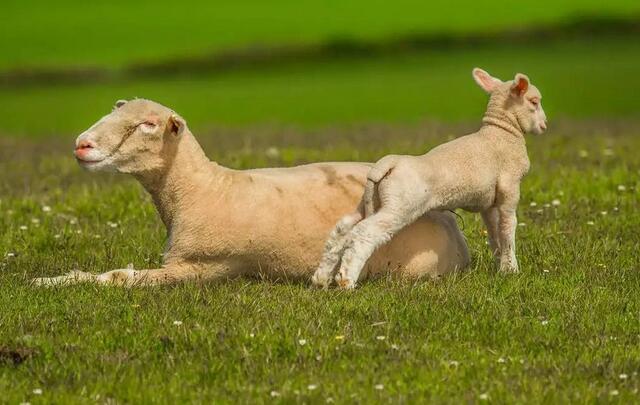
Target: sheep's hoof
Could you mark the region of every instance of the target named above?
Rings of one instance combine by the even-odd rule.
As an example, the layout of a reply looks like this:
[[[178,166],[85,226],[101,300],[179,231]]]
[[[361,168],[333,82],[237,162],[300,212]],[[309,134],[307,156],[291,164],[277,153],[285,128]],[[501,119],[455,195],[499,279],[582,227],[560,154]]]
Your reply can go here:
[[[94,281],[95,276],[89,273],[76,270],[70,272],[65,275],[55,277],[51,277],[37,278],[31,280],[31,284],[38,287],[49,287],[58,286],[81,283],[82,282]]]

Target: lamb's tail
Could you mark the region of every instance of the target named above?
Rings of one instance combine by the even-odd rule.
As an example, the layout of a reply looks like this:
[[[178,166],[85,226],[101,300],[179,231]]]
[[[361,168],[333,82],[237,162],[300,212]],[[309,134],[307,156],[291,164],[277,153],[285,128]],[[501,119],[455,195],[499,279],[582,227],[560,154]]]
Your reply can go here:
[[[374,203],[376,190],[379,182],[383,179],[392,171],[395,166],[398,156],[393,155],[389,155],[377,162],[371,169],[367,175],[367,180],[363,196],[365,215],[365,217],[369,217],[375,213],[375,205]]]

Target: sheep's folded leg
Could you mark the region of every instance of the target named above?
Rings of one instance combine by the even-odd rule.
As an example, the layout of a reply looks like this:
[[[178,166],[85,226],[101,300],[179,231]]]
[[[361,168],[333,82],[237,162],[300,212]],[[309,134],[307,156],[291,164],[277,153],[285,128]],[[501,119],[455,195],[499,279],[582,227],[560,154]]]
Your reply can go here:
[[[226,269],[226,266],[222,266],[213,268],[191,265],[169,265],[158,269],[136,270],[132,268],[118,269],[100,274],[94,274],[78,271],[74,271],[62,276],[47,278],[37,278],[32,281],[35,286],[56,286],[74,284],[86,282],[108,285],[115,285],[131,287],[136,286],[143,286],[167,284],[171,284],[183,281],[196,279],[203,280],[210,280],[224,277],[229,274],[221,269]]]

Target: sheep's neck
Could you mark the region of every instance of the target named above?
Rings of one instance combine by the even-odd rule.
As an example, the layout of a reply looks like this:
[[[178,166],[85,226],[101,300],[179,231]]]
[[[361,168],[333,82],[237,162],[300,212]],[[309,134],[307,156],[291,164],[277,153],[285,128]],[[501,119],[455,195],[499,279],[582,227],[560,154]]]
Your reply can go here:
[[[150,194],[162,220],[169,232],[170,232],[176,216],[189,197],[194,198],[198,190],[206,183],[207,188],[214,187],[210,182],[224,176],[216,176],[214,172],[224,170],[214,162],[210,161],[192,134],[185,130],[172,156],[163,170],[153,173],[146,173],[137,178]]]

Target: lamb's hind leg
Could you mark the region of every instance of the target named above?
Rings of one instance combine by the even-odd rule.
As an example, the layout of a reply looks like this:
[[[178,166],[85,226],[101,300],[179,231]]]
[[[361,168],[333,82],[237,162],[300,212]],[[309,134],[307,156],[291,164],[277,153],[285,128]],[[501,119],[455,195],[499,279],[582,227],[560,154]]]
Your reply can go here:
[[[400,230],[407,225],[415,221],[423,213],[411,213],[408,215],[399,215],[392,210],[384,207],[375,214],[363,220],[354,227],[351,233],[347,238],[347,246],[342,257],[341,266],[336,276],[336,281],[341,288],[348,289],[354,288],[362,270],[367,261],[377,248],[387,242]]]
[[[340,219],[330,234],[326,244],[319,266],[313,276],[312,281],[313,285],[324,288],[328,288],[329,284],[339,262],[346,243],[346,236],[356,224],[362,220],[363,216],[361,207],[356,212],[347,215]]]

